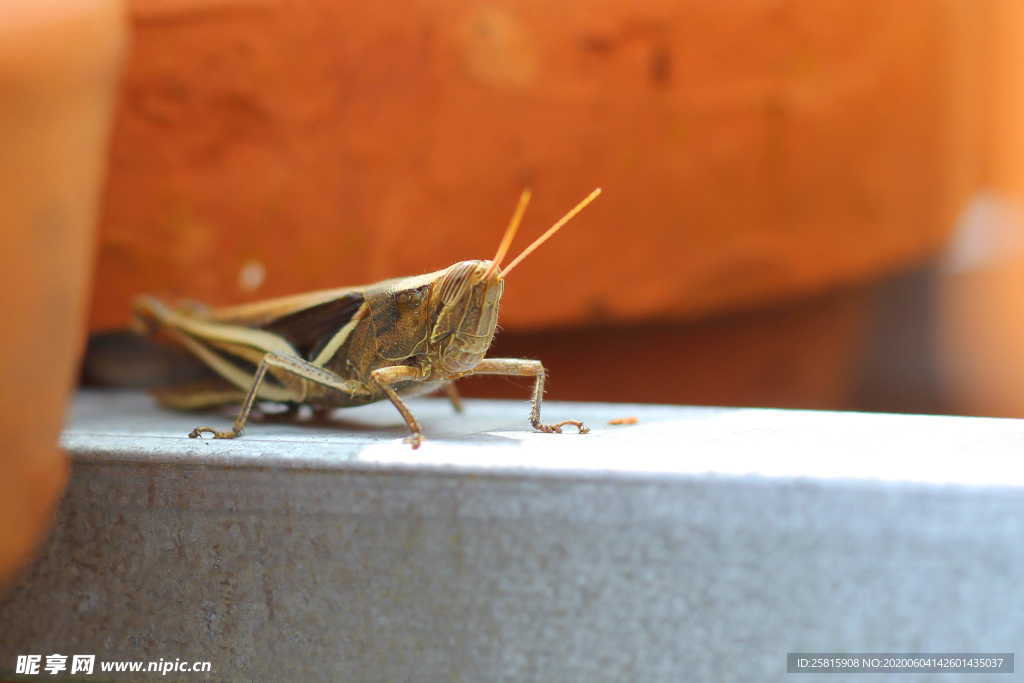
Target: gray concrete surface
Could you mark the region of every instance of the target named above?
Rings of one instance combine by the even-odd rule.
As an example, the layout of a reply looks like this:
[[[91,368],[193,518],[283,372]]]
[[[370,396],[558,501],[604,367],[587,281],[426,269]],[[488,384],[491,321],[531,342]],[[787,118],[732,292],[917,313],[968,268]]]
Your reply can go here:
[[[73,477],[54,532],[36,562],[0,604],[0,672],[11,671],[17,654],[96,653],[99,660],[211,660],[212,674],[150,675],[152,680],[385,681],[835,681],[849,677],[785,674],[787,651],[1020,652],[1024,637],[1021,585],[1024,569],[1024,421],[742,409],[549,403],[547,419],[581,417],[595,429],[589,436],[533,434],[526,425],[527,402],[469,401],[467,415],[456,416],[442,400],[414,401],[429,440],[416,452],[401,443],[404,428],[388,404],[339,412],[344,421],[329,425],[253,424],[244,439],[200,442],[183,437],[196,423],[228,423],[228,417],[173,414],[158,410],[145,395],[84,393],[77,398],[63,442],[74,460]],[[870,680],[949,680],[956,677],[871,675]],[[639,417],[635,426],[608,427],[609,418]],[[1006,681],[1012,676],[972,675],[970,681]]]

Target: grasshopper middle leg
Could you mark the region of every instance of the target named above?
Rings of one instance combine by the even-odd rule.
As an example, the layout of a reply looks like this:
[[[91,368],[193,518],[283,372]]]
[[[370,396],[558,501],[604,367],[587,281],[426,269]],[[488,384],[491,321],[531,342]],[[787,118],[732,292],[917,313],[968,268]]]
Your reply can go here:
[[[464,412],[464,409],[461,397],[455,385],[454,381],[445,384],[443,389],[451,404],[456,413],[460,413]]]
[[[561,433],[563,426],[570,425],[575,426],[582,435],[590,430],[582,422],[575,420],[567,420],[553,424],[544,424],[540,422],[540,407],[542,402],[546,375],[546,371],[541,362],[536,360],[518,359],[484,359],[474,369],[473,374],[481,374],[515,376],[530,376],[535,378],[534,389],[531,402],[530,423],[535,430],[548,433]]]
[[[422,374],[419,368],[408,366],[390,366],[373,370],[370,377],[381,388],[404,419],[410,431],[410,435],[405,441],[411,444],[413,449],[417,449],[422,442],[422,429],[416,419],[395,390],[392,385],[402,381],[417,381],[422,380]]]

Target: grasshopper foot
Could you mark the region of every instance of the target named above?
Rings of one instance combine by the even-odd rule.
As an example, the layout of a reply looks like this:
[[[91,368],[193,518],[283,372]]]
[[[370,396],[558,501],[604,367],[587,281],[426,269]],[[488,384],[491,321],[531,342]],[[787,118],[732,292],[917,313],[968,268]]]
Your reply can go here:
[[[591,430],[581,422],[574,420],[567,420],[551,425],[539,423],[539,421],[532,423],[533,428],[538,431],[546,433],[562,433],[562,427],[566,425],[571,425],[576,427],[579,434],[586,434]]]
[[[414,433],[404,439],[403,442],[411,445],[414,450],[419,448],[423,440],[422,435],[418,433]]]
[[[207,433],[212,434],[214,439],[227,439],[236,438],[240,433],[233,431],[224,432],[216,430],[211,427],[197,427],[188,434],[189,438],[201,438],[202,433]]]

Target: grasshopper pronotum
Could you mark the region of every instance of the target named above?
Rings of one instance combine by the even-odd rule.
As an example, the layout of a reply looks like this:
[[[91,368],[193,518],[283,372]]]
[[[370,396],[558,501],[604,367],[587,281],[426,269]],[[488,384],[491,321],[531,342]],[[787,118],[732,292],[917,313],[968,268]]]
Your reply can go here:
[[[422,428],[401,397],[445,388],[457,411],[461,409],[453,381],[472,374],[527,376],[535,378],[529,423],[540,432],[560,432],[564,425],[574,425],[581,434],[589,430],[576,419],[545,425],[539,419],[546,372],[540,360],[484,358],[494,337],[505,276],[601,193],[597,188],[502,269],[502,265],[531,195],[524,190],[493,259],[461,261],[436,272],[387,280],[370,285],[320,291],[208,311],[197,305],[175,310],[149,295],[138,298],[135,307],[136,320],[147,331],[161,330],[207,365],[217,376],[201,386],[174,387],[156,392],[158,400],[172,408],[195,409],[241,402],[241,409],[230,432],[199,426],[188,435],[193,439],[207,432],[217,439],[240,436],[256,399],[295,405],[309,404],[318,409],[359,405],[389,398],[411,430],[407,442],[417,449],[422,441]]]

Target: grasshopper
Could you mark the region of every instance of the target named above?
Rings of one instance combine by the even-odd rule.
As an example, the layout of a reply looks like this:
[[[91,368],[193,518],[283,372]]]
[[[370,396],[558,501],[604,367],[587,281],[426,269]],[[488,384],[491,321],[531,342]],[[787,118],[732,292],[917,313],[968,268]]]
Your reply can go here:
[[[174,387],[154,392],[161,404],[177,409],[199,409],[236,403],[242,406],[229,432],[201,425],[187,435],[192,439],[208,433],[218,440],[240,437],[256,400],[283,403],[293,410],[304,403],[319,411],[389,399],[405,421],[411,435],[404,440],[417,449],[423,440],[422,428],[401,397],[445,389],[457,411],[462,410],[453,382],[472,374],[534,377],[529,422],[539,432],[560,433],[565,425],[575,426],[580,434],[590,430],[577,419],[546,425],[539,420],[546,373],[540,360],[484,358],[494,338],[505,276],[601,193],[597,188],[504,267],[500,266],[509,249],[531,196],[527,189],[522,194],[493,259],[460,261],[442,270],[411,277],[396,278],[369,285],[325,290],[213,310],[194,304],[174,309],[151,296],[141,296],[134,305],[136,328],[143,333],[163,332],[213,371],[215,377],[205,383]]]

